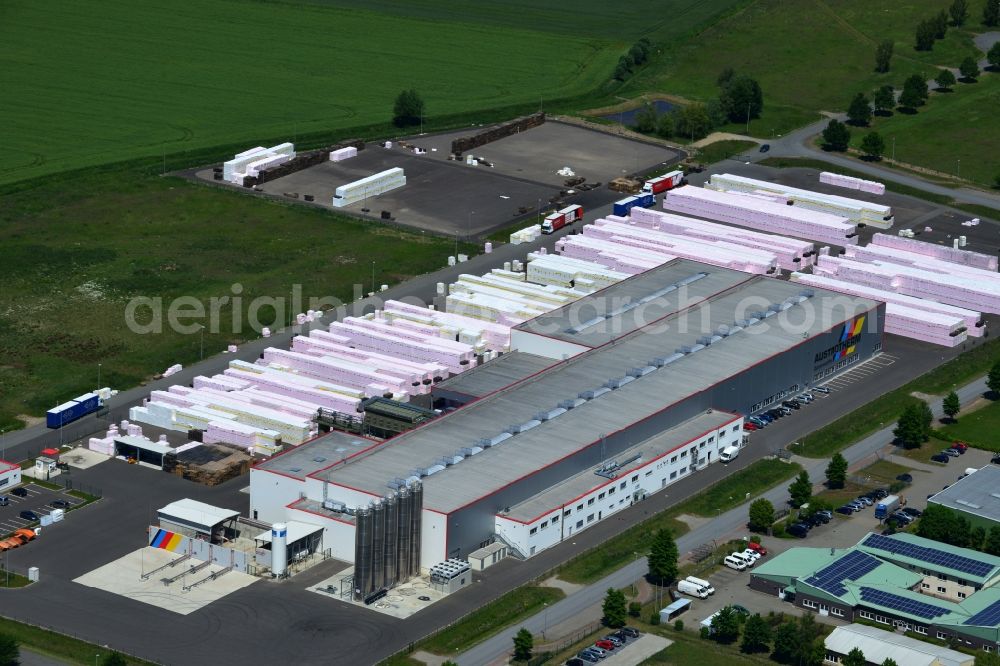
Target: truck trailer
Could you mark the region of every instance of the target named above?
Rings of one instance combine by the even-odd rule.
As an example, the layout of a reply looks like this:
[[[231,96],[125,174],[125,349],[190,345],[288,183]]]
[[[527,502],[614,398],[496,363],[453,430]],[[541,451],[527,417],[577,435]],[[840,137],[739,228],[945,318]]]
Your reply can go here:
[[[654,207],[656,202],[654,193],[645,193],[637,195],[631,196],[613,203],[613,214],[622,217],[628,216],[632,208],[637,207],[650,208]]]
[[[46,424],[48,428],[55,429],[74,421],[88,414],[98,411],[103,405],[103,401],[96,391],[79,396],[46,412]]]
[[[684,180],[684,175],[682,171],[676,170],[664,175],[647,180],[643,186],[642,193],[655,195],[676,188],[683,184]]]
[[[544,234],[550,234],[574,222],[583,218],[584,209],[579,205],[572,205],[546,216],[541,226],[541,232]]]

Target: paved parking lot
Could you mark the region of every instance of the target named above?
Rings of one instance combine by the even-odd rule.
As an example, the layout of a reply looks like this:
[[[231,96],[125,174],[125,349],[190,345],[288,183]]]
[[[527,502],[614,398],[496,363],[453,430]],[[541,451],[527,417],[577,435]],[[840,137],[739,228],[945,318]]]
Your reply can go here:
[[[862,380],[865,380],[875,374],[880,372],[897,361],[898,357],[887,353],[883,353],[876,357],[840,374],[832,379],[833,380],[820,385],[827,387],[832,391],[849,389],[850,385]]]
[[[28,520],[20,516],[21,511],[31,511],[40,516],[50,514],[54,508],[50,503],[59,500],[67,502],[71,505],[80,504],[82,500],[70,495],[63,490],[54,490],[29,482],[21,486],[29,493],[24,498],[11,494],[9,490],[4,496],[8,498],[10,504],[0,507],[0,533],[6,533],[22,527],[36,526],[38,522]]]

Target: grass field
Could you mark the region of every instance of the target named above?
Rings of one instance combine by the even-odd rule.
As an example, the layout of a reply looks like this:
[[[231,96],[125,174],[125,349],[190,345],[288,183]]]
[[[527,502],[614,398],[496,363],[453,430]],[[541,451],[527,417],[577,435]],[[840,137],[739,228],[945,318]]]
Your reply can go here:
[[[898,161],[923,167],[951,175],[957,175],[980,186],[990,186],[1000,173],[1000,161],[997,157],[997,148],[1000,144],[1000,123],[997,112],[1000,107],[1000,73],[985,72],[981,74],[977,83],[958,83],[950,93],[932,93],[928,103],[912,115],[897,112],[887,118],[876,118],[870,128],[880,133],[889,145],[896,136],[895,156]],[[864,135],[870,130],[856,129],[852,131],[852,146],[858,148]]]
[[[756,149],[757,144],[749,141],[731,140],[724,140],[711,143],[699,149],[697,159],[700,163],[707,164],[712,164],[732,157],[750,149]]]
[[[20,623],[0,617],[0,632],[16,639],[19,644],[43,655],[59,661],[78,664],[94,664],[96,659],[104,659],[112,652],[106,648],[89,643],[58,633],[37,627]],[[125,656],[126,663],[137,666],[152,666],[151,662]]]
[[[991,403],[964,416],[960,415],[957,423],[949,424],[937,428],[938,436],[946,441],[963,440],[978,448],[996,452],[1000,452],[1000,401]]]
[[[126,302],[135,296],[161,297],[166,305],[175,297],[190,295],[204,302],[210,297],[234,296],[233,284],[241,284],[244,308],[258,295],[291,298],[292,285],[300,285],[304,298],[331,296],[350,302],[355,283],[370,289],[372,259],[376,259],[376,282],[392,284],[446,265],[446,256],[454,251],[454,242],[356,221],[319,210],[265,201],[172,178],[134,178],[104,174],[82,179],[62,180],[8,196],[0,213],[0,266],[4,267],[4,287],[0,292],[0,427],[9,430],[19,425],[16,414],[39,414],[68,398],[95,387],[100,362],[102,384],[126,389],[174,363],[187,364],[200,356],[200,334],[174,334],[166,324],[162,334],[137,335],[128,329],[124,317]],[[231,306],[222,306],[220,332],[205,331],[205,355],[257,334],[247,329],[233,333]],[[274,308],[261,310],[263,326],[275,319]]]

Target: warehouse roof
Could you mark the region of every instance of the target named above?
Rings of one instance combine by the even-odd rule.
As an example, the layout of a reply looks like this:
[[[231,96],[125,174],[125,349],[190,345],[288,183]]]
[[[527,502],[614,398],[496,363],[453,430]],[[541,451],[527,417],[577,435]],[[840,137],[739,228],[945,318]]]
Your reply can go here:
[[[525,501],[513,506],[502,515],[523,522],[529,522],[576,499],[601,485],[617,483],[621,479],[627,478],[628,473],[658,457],[687,444],[739,418],[733,414],[715,410],[711,410],[694,417],[649,439],[644,441],[614,457],[614,461],[622,463],[622,467],[616,471],[616,479],[610,479],[597,475],[594,469],[589,469],[574,476]],[[632,463],[623,463],[633,457]],[[739,436],[734,441],[739,442]]]
[[[929,499],[930,502],[1000,523],[1000,466],[988,465],[955,482]]]
[[[895,663],[917,666],[971,666],[975,660],[973,656],[948,648],[865,625],[853,624],[846,626],[836,627],[824,641],[827,650],[844,656],[856,647],[863,652],[868,663],[880,664],[891,657]]]
[[[301,479],[311,474],[377,443],[376,441],[352,434],[339,431],[331,431],[299,446],[293,448],[260,463],[253,468],[279,473]]]
[[[549,358],[513,350],[481,365],[438,383],[433,389],[435,394],[447,391],[477,398],[506,387],[552,366],[556,362]]]
[[[221,508],[188,498],[184,498],[173,502],[158,510],[158,517],[170,520],[177,520],[186,524],[202,526],[206,528],[210,528],[221,523],[239,517],[239,511]]]
[[[316,473],[319,478],[379,496],[388,491],[390,481],[420,474],[424,477],[424,506],[447,514],[589,446],[597,440],[600,432],[616,433],[764,361],[879,306],[876,301],[813,288],[807,298],[799,285],[684,260],[675,260],[642,275],[648,287],[674,282],[680,274],[708,273],[697,285],[716,285],[714,294],[703,289],[695,306],[673,294],[664,297],[675,315],[620,337],[613,342],[561,362],[528,379],[392,439],[347,462]],[[604,298],[611,288],[580,300],[587,301]],[[745,326],[723,331],[742,319]],[[763,319],[748,317],[768,311]],[[722,332],[709,340],[704,337]]]

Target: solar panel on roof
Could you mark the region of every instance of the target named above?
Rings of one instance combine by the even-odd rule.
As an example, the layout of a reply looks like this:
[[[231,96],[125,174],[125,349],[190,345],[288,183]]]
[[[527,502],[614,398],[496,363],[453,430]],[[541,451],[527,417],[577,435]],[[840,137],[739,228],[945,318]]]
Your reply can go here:
[[[984,577],[996,567],[990,563],[958,555],[942,550],[918,545],[880,535],[871,534],[864,540],[863,545],[896,554],[970,574],[979,577]]]
[[[862,601],[872,603],[890,609],[900,611],[907,614],[930,620],[947,614],[951,611],[945,608],[888,592],[868,587],[860,587]]]
[[[1000,625],[1000,601],[996,601],[986,608],[975,614],[963,623],[966,625],[987,626],[994,627]]]
[[[882,563],[878,559],[860,551],[852,551],[830,564],[805,580],[806,583],[840,597],[847,592],[843,584],[847,580],[855,580],[879,567]]]

